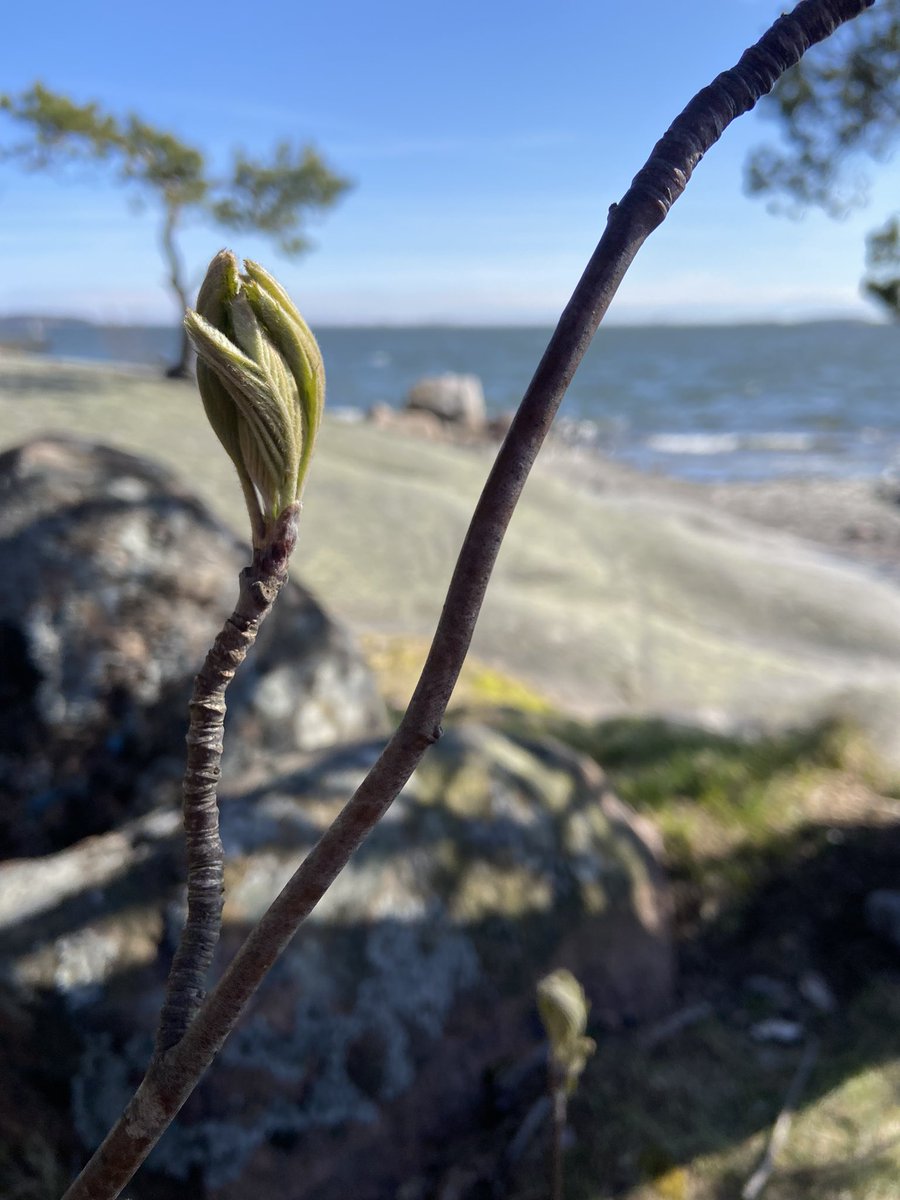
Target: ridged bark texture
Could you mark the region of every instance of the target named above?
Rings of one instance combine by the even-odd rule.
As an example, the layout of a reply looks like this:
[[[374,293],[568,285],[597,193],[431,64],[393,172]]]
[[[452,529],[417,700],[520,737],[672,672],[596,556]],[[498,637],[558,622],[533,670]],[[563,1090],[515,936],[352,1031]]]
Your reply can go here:
[[[287,579],[287,560],[295,538],[296,505],[283,516],[272,545],[254,554],[252,564],[241,572],[238,602],[209,651],[195,681],[190,706],[187,761],[183,785],[183,810],[187,858],[187,914],[181,938],[172,962],[156,1041],[156,1054],[163,1055],[181,1039],[206,996],[206,982],[220,932],[223,903],[224,853],[220,837],[217,795],[223,749],[226,689],[257,638],[258,630]]]

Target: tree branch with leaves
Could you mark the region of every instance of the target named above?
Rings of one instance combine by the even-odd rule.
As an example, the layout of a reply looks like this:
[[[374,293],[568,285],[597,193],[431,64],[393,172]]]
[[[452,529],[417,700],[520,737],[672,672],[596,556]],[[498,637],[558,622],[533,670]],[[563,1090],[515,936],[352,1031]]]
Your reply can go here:
[[[201,149],[131,113],[123,118],[104,111],[97,102],[79,104],[39,83],[18,95],[0,95],[0,111],[26,130],[25,138],[0,148],[0,161],[17,163],[27,171],[56,170],[66,175],[74,166],[106,172],[145,202],[158,207],[160,219],[159,242],[166,269],[166,284],[175,297],[180,315],[190,307],[192,288],[178,238],[188,218],[203,219],[226,231],[263,233],[285,256],[294,257],[310,249],[307,227],[310,219],[329,210],[350,187],[350,181],[334,171],[314,147],[280,142],[268,158],[254,159],[235,149],[228,174],[216,176]],[[189,373],[190,342],[182,332],[178,357],[166,374],[181,379]]]
[[[851,24],[784,75],[760,111],[778,122],[784,145],[760,147],[748,158],[745,181],[749,193],[768,195],[772,210],[797,216],[809,207],[817,207],[836,218],[868,202],[868,177],[859,165],[862,160],[885,162],[900,138],[900,0],[881,0],[865,22]],[[898,239],[898,214],[867,237],[865,291],[896,319],[900,319],[900,243]]]

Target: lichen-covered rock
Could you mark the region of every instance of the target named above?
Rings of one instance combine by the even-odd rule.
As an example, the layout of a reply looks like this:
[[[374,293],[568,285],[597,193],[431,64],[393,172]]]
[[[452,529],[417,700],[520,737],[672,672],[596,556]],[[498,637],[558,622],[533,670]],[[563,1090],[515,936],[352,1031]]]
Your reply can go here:
[[[584,983],[594,1025],[639,1020],[659,1012],[670,997],[672,963],[663,888],[651,837],[609,790],[594,764],[554,744],[519,741],[472,723],[449,729],[284,955],[202,1085],[149,1162],[168,1179],[165,1196],[244,1200],[250,1190],[271,1200],[306,1198],[372,1200],[395,1196],[403,1181],[427,1178],[447,1165],[460,1139],[494,1124],[509,1100],[495,1082],[528,1067],[543,1086],[534,985],[550,969],[565,965]],[[81,1054],[72,1089],[72,1120],[86,1147],[97,1143],[119,1110],[149,1053],[174,924],[181,841],[171,814],[161,812],[52,856],[0,866],[0,954],[19,988],[62,1000]],[[257,789],[226,797],[222,806],[227,896],[222,961],[226,960],[351,792],[380,749],[370,743],[332,752]],[[146,1196],[139,1179],[128,1194]]]
[[[183,762],[187,704],[194,673],[237,597],[237,575],[249,556],[246,548],[162,467],[111,448],[72,440],[44,438],[0,455],[0,790],[5,798],[0,821],[0,855],[42,853],[108,828],[159,800],[160,788],[167,781],[174,799]],[[285,589],[229,702],[230,751],[308,750],[380,731],[385,717],[372,680],[348,632],[329,618],[305,590],[293,582]]]

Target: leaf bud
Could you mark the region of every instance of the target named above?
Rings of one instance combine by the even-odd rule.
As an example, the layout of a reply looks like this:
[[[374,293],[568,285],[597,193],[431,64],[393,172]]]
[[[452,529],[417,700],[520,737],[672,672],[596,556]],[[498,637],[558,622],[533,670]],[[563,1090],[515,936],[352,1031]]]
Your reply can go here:
[[[234,254],[225,249],[214,257],[198,294],[197,309],[187,311],[184,324],[198,355],[196,380],[209,422],[236,468],[250,515],[254,544],[261,548],[273,537],[282,514],[300,500],[324,406],[325,378],[321,355],[313,335],[283,288],[260,265],[246,260],[243,273]]]
[[[540,1016],[550,1044],[551,1059],[555,1065],[557,1075],[568,1093],[574,1091],[579,1077],[596,1048],[595,1042],[585,1035],[589,1010],[589,1005],[582,985],[569,970],[559,969],[542,978],[537,984],[537,1000]]]

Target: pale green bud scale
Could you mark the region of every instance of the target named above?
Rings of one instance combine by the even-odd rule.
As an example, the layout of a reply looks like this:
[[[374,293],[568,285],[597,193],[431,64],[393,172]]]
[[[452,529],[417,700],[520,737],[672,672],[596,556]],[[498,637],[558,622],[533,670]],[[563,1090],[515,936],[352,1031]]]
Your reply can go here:
[[[585,1036],[589,1006],[583,987],[569,970],[559,969],[541,979],[537,986],[537,1000],[540,1016],[549,1040],[552,1058],[557,1065],[568,1091],[573,1091],[588,1059],[597,1049],[593,1039]]]
[[[198,296],[197,310],[186,313],[185,326],[198,354],[197,380],[204,406],[213,429],[237,469],[250,514],[255,544],[262,544],[275,525],[280,514],[300,498],[323,409],[325,385],[323,363],[314,337],[282,287],[257,264],[248,262],[242,274],[233,253],[223,250],[213,259]]]

